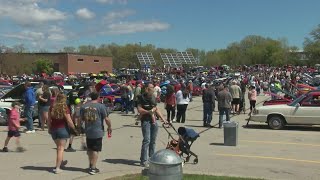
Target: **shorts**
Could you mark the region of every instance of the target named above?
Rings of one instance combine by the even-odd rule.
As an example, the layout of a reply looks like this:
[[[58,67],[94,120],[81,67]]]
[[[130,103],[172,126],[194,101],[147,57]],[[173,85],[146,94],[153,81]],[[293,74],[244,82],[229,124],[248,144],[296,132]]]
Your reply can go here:
[[[51,131],[51,136],[53,140],[62,139],[67,139],[71,136],[70,135],[66,128],[58,128]]]
[[[240,98],[233,98],[232,103],[233,105],[237,105],[240,104]]]
[[[39,106],[39,109],[41,113],[44,112],[49,112],[49,110],[50,106]]]
[[[102,149],[102,136],[101,138],[93,139],[88,139],[87,137],[86,141],[88,150],[94,151],[96,152],[100,152]]]
[[[17,130],[14,131],[10,130],[9,129],[8,134],[7,136],[11,138],[12,137],[20,137],[21,135],[19,131]]]

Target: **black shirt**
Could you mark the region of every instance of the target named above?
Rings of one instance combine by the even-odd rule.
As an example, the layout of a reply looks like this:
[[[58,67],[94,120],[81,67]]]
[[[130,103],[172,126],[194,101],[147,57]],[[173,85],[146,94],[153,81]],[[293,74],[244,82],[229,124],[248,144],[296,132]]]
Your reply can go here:
[[[68,101],[69,105],[75,105],[75,101],[78,97],[78,91],[74,90],[71,90],[69,93],[68,97]]]
[[[50,106],[51,104],[51,94],[48,92],[44,92],[42,96],[42,98],[47,100],[47,102],[41,101],[39,98],[39,106]]]
[[[142,108],[148,111],[150,111],[152,108],[157,106],[156,100],[154,96],[152,94],[151,97],[146,93],[143,94],[138,97],[138,101],[137,103],[139,107],[139,104]],[[151,120],[151,118],[152,118],[150,114],[144,114],[146,115],[142,115],[141,119],[142,121],[145,120]]]

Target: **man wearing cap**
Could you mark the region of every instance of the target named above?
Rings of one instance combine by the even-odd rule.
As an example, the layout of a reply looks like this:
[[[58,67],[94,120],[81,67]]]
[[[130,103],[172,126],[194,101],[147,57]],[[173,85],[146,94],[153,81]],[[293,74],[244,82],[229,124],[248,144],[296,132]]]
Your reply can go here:
[[[232,96],[232,107],[234,115],[236,113],[240,113],[239,110],[240,98],[242,95],[241,89],[237,84],[236,80],[234,80],[233,82],[232,80],[232,85],[231,85],[229,90]]]

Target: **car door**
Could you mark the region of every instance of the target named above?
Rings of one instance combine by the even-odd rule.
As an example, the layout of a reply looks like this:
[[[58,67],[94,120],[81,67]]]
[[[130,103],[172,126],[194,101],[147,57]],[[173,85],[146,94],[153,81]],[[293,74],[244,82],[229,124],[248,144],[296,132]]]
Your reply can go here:
[[[315,97],[311,96],[309,96],[307,97],[301,101],[300,106],[299,105],[294,108],[292,115],[292,122],[290,123],[297,124],[306,124],[304,125],[313,124],[320,124],[320,100],[316,100]]]

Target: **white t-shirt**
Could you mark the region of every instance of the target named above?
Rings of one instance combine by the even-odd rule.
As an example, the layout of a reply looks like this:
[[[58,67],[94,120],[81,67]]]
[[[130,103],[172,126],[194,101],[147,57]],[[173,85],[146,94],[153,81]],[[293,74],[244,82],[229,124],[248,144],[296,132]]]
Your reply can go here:
[[[154,96],[157,97],[159,97],[157,96],[161,94],[161,88],[159,86],[155,86],[154,89]]]
[[[188,96],[189,96],[188,94],[187,98],[184,99],[183,96],[182,92],[180,89],[176,94],[176,103],[181,105],[184,104],[188,104],[190,100]]]

